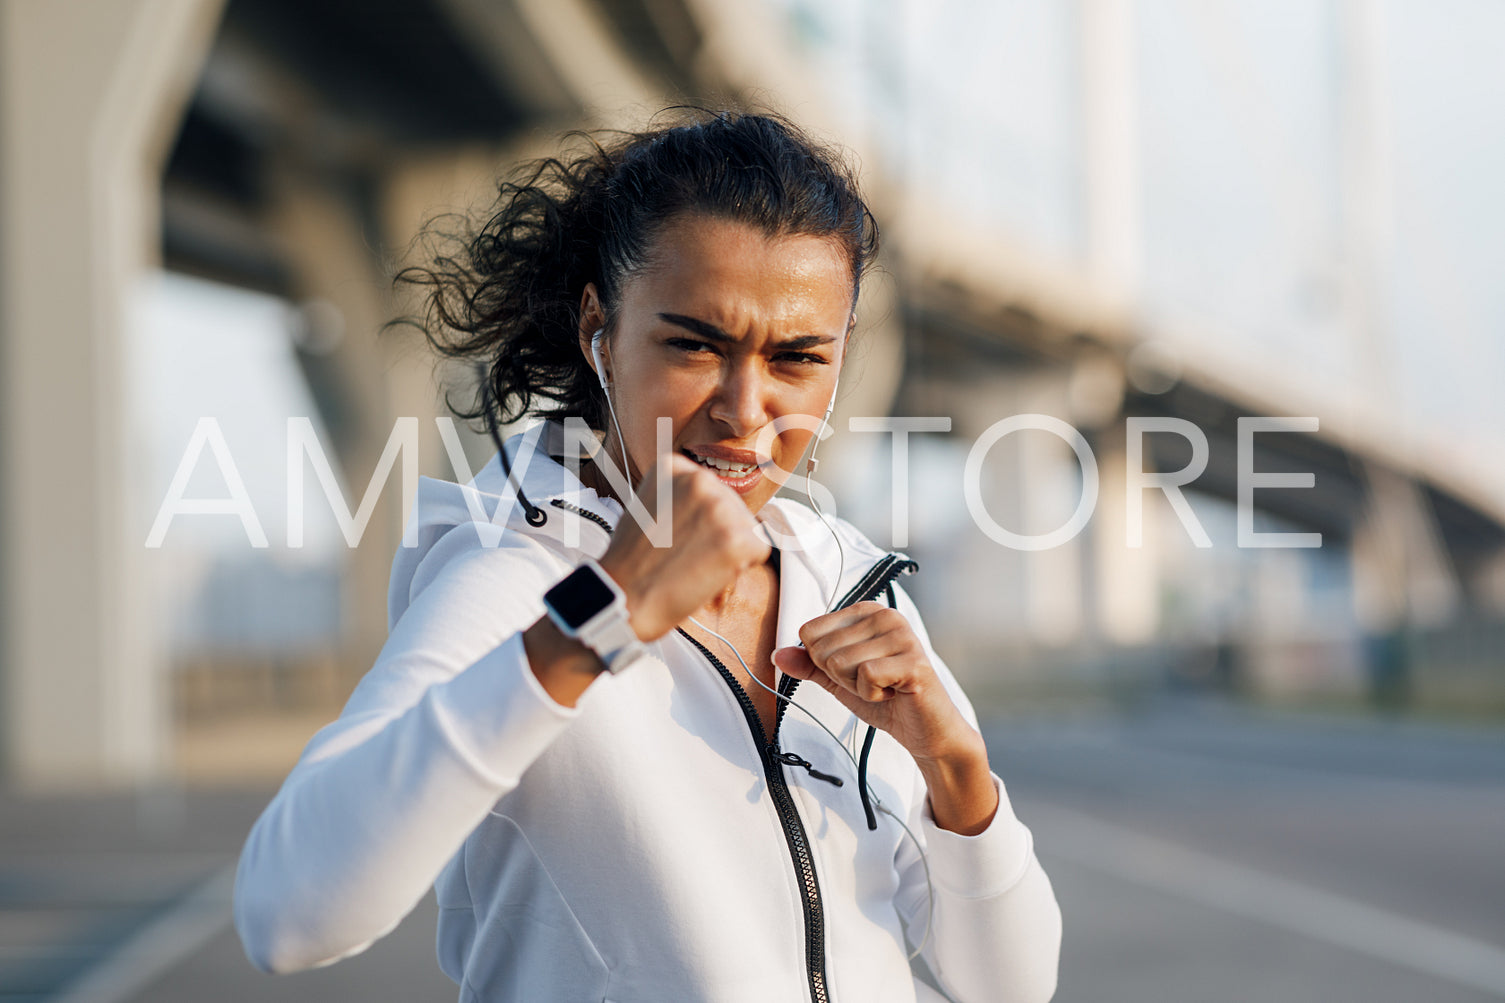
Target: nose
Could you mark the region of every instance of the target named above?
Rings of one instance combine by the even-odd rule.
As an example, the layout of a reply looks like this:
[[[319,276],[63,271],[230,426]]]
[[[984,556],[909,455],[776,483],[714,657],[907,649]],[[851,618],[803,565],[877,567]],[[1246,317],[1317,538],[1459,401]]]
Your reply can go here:
[[[762,376],[750,361],[733,361],[723,368],[721,377],[710,403],[709,415],[712,420],[725,426],[732,438],[746,438],[768,423],[767,397],[768,389]]]

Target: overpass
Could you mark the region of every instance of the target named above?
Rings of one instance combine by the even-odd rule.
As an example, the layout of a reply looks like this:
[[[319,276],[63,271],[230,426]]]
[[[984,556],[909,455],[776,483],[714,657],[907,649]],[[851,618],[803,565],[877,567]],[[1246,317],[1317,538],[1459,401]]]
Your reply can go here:
[[[874,283],[863,304],[864,380],[844,393],[836,416],[955,412],[955,435],[973,436],[1022,400],[1081,427],[1102,459],[1106,499],[1125,497],[1124,418],[1165,415],[1192,422],[1208,436],[1208,466],[1196,485],[1209,495],[1237,499],[1236,418],[1249,415],[1319,415],[1318,429],[1258,439],[1253,468],[1315,472],[1313,490],[1256,492],[1256,503],[1287,521],[1348,544],[1375,629],[1497,602],[1505,572],[1505,500],[1495,483],[1387,419],[1383,404],[1356,394],[1341,401],[1302,374],[1217,352],[1230,341],[1148,318],[1136,294],[1133,143],[1121,126],[1127,33],[1120,4],[1087,5],[1083,91],[1094,170],[1083,180],[1090,253],[1066,263],[963,214],[938,215],[924,192],[885,166],[880,135],[848,125],[772,10],[725,0],[432,0],[374,3],[349,0],[74,0],[65,4],[6,3],[0,29],[0,95],[5,434],[4,764],[11,781],[40,788],[143,784],[167,770],[171,709],[158,565],[141,544],[163,488],[132,477],[143,445],[130,439],[126,349],[139,279],[158,266],[276,294],[304,306],[300,363],[349,484],[365,486],[398,415],[421,417],[423,473],[450,477],[432,421],[444,404],[419,340],[379,328],[409,308],[389,286],[422,221],[438,209],[482,207],[499,166],[544,151],[563,129],[635,122],[680,97],[771,100],[815,131],[854,147],[888,239],[890,281]],[[1079,553],[1042,558],[1086,568],[1094,600],[1065,619],[1112,644],[1153,634],[1155,565],[1122,556],[1123,509],[1104,506]],[[386,573],[401,530],[399,505],[384,491],[372,529],[345,567],[344,653],[352,665],[369,664],[384,639]],[[1172,472],[1191,459],[1184,439],[1152,435],[1147,462]],[[1020,455],[1013,474],[1054,469]]]

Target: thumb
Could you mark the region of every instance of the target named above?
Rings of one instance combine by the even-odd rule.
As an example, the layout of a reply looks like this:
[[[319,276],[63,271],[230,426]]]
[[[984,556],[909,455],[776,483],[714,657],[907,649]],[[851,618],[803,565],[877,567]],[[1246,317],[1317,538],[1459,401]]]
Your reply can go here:
[[[786,646],[775,650],[772,655],[772,660],[775,666],[787,674],[803,680],[822,675],[804,648],[799,646]]]
[[[771,657],[776,666],[790,676],[817,685],[834,696],[849,709],[856,710],[856,706],[862,702],[839,684],[829,675],[815,664],[803,646],[791,646],[776,649]]]

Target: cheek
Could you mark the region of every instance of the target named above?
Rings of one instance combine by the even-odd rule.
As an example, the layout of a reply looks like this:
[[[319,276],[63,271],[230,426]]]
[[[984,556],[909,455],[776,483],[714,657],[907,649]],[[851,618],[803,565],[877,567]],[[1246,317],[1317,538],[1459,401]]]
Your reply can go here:
[[[634,405],[637,412],[636,420],[648,428],[647,435],[652,435],[656,418],[661,416],[675,419],[676,429],[698,409],[709,393],[703,381],[681,372],[660,369],[643,375],[642,379],[635,381]]]
[[[670,369],[657,374],[649,392],[659,404],[661,414],[683,417],[693,414],[714,393],[714,382],[693,373]]]
[[[774,461],[786,469],[792,470],[793,466],[803,454],[814,437],[814,433],[797,428],[791,428],[777,438],[774,450]]]

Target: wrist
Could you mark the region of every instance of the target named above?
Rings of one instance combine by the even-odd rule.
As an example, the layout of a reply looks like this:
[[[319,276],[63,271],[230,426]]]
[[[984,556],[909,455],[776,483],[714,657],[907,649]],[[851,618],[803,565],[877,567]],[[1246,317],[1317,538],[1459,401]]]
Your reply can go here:
[[[593,559],[588,558],[544,594],[546,614],[562,636],[578,642],[591,651],[613,672],[622,671],[647,653],[642,641],[631,621],[626,594],[610,572]]]
[[[951,787],[977,783],[979,777],[991,775],[986,749],[979,736],[976,742],[959,743],[956,747],[940,754],[926,757],[916,757],[916,763],[927,783],[942,784]]]
[[[670,630],[669,625],[656,630],[646,611],[648,605],[645,600],[645,585],[614,559],[609,551],[597,561],[598,566],[611,577],[624,596],[628,620],[639,639],[645,642],[655,640]]]
[[[551,698],[565,706],[574,707],[579,698],[594,680],[605,671],[605,665],[595,653],[577,639],[566,636],[548,616],[543,616],[523,633],[523,642],[530,669]]]
[[[923,774],[953,776],[973,772],[980,768],[984,772],[989,771],[987,747],[980,733],[957,712],[954,725],[946,730],[946,737],[944,741],[933,746],[923,754],[912,752],[913,757]]]
[[[984,744],[979,734],[972,732],[976,739],[958,742],[956,746],[939,755],[915,760],[925,782],[935,824],[940,828],[966,835],[977,835],[989,826],[1000,804]]]

